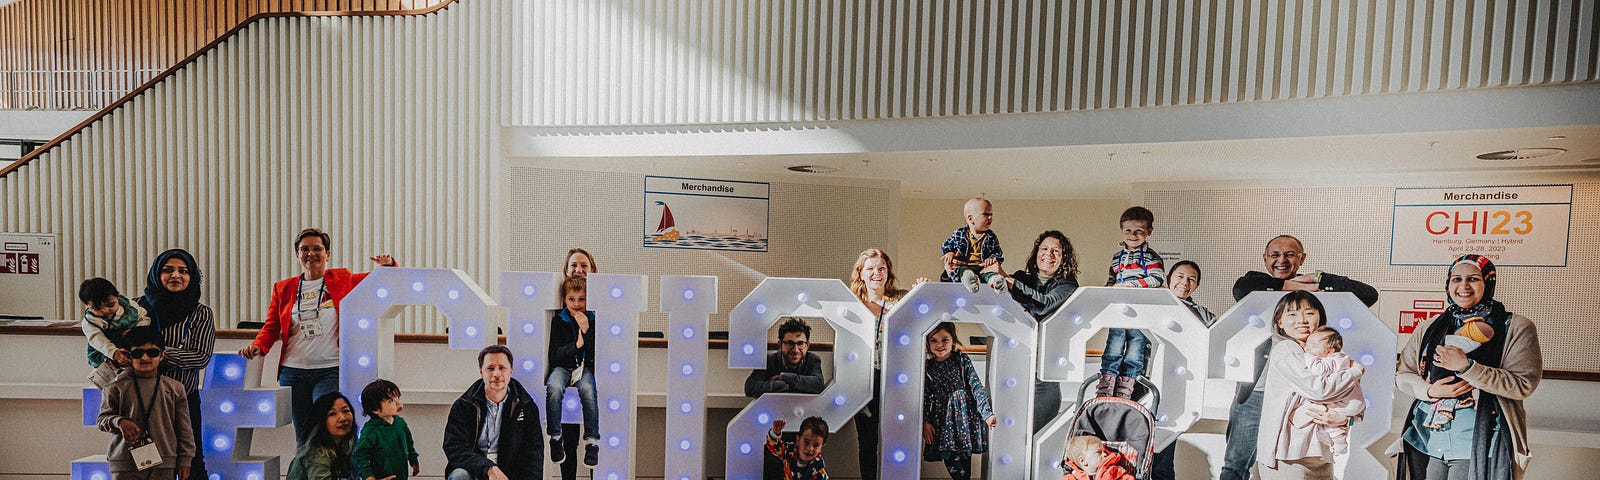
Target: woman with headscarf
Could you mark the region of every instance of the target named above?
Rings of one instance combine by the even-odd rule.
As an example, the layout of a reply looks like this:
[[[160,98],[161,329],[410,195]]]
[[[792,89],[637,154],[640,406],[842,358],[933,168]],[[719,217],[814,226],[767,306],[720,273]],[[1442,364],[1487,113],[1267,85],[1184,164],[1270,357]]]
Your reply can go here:
[[[1008,276],[1004,276],[1011,296],[1041,324],[1055,313],[1077,289],[1078,259],[1069,239],[1059,231],[1051,230],[1040,233],[1035,242],[1033,250],[1024,268]],[[1037,433],[1052,420],[1060,410],[1062,395],[1059,382],[1046,382],[1035,379],[1035,399],[1033,432]]]
[[[187,391],[188,407],[194,438],[200,439],[202,418],[199,384],[201,375],[211,359],[215,342],[215,324],[212,309],[200,302],[202,274],[193,256],[183,249],[170,249],[158,255],[149,270],[143,296],[135,299],[162,333],[165,347],[162,358],[161,373],[182,383]],[[203,449],[197,449],[190,467],[191,478],[206,479],[208,475],[204,462]]]
[[[1542,355],[1534,323],[1525,317],[1508,312],[1503,304],[1495,300],[1496,268],[1488,258],[1470,253],[1452,262],[1445,287],[1450,307],[1433,319],[1420,323],[1401,354],[1396,377],[1397,391],[1415,398],[1403,427],[1401,438],[1387,452],[1399,455],[1397,479],[1478,480],[1522,479],[1530,456],[1523,400],[1532,394],[1542,377]]]

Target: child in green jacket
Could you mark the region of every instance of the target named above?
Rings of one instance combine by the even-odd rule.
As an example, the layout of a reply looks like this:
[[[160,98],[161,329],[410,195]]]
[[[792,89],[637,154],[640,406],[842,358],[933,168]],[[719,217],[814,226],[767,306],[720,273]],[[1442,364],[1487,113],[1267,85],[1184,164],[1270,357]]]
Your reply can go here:
[[[404,480],[408,478],[406,466],[410,466],[410,476],[421,473],[412,435],[404,419],[399,415],[403,408],[400,398],[401,394],[396,384],[387,380],[379,379],[367,384],[361,395],[361,401],[364,412],[371,419],[362,426],[354,454],[359,478],[365,480]]]

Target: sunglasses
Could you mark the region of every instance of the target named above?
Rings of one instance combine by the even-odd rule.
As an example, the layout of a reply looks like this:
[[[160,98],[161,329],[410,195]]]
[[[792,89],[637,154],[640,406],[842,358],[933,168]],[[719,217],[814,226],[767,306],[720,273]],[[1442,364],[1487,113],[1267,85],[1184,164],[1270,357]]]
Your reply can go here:
[[[128,353],[131,359],[140,359],[147,356],[151,358],[157,358],[161,356],[164,351],[160,348],[151,348],[147,349],[130,349]]]

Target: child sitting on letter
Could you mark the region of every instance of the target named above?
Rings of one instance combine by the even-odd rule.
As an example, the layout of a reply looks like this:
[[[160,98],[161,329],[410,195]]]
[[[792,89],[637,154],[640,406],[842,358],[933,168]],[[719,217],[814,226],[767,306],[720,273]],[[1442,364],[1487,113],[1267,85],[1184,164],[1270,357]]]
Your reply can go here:
[[[550,369],[547,378],[546,426],[550,439],[550,461],[559,464],[565,460],[565,452],[563,447],[561,413],[567,386],[577,387],[583,412],[584,466],[591,468],[597,467],[599,446],[598,409],[594,367],[594,348],[595,336],[592,323],[594,312],[587,310],[586,296],[587,286],[586,277],[572,274],[561,283],[564,308],[556,313],[551,320],[548,358]]]
[[[998,290],[1006,289],[1006,285],[1000,271],[1003,254],[998,238],[990,229],[992,222],[992,205],[987,199],[974,198],[967,201],[964,206],[966,225],[954,231],[950,237],[942,243],[941,249],[944,271],[941,281],[958,281],[964,284],[970,292],[977,293],[979,289],[979,279]]]

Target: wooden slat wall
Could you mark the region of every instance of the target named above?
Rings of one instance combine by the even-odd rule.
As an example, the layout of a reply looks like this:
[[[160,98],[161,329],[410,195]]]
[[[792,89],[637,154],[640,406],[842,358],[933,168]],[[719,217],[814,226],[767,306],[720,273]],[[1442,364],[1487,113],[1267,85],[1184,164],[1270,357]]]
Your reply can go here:
[[[384,11],[417,9],[433,6],[444,0],[268,0],[264,1],[172,0],[25,0],[0,7],[0,109],[98,110],[191,54],[251,16],[262,13],[305,11]]]

